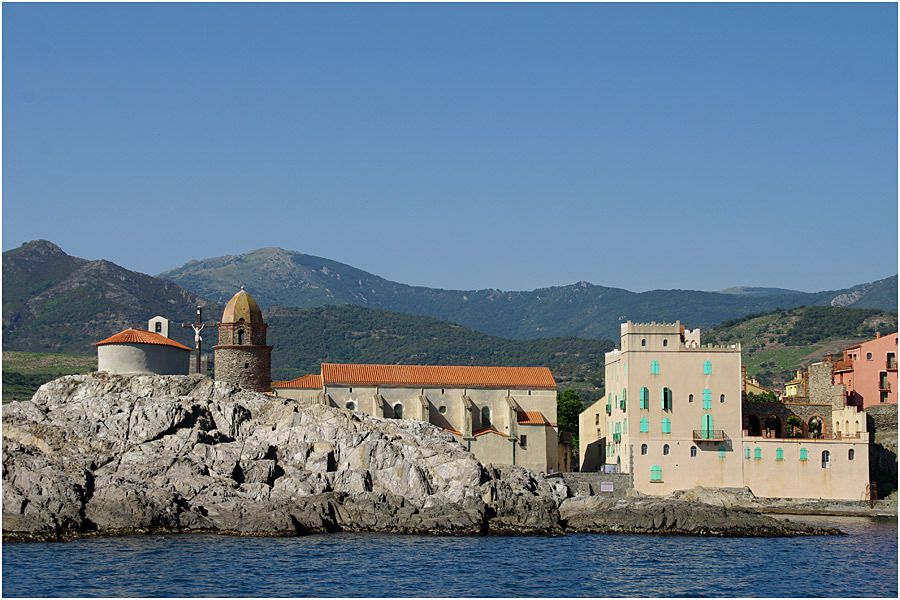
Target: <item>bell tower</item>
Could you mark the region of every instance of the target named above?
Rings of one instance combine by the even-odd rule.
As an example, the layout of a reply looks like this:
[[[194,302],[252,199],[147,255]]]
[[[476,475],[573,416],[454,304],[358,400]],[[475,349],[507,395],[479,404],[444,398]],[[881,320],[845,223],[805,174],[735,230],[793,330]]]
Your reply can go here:
[[[227,303],[218,327],[219,338],[218,345],[214,346],[215,360],[215,379],[236,384],[242,388],[257,391],[271,391],[271,356],[272,346],[266,345],[266,325],[263,320],[261,311],[256,301],[242,287]]]

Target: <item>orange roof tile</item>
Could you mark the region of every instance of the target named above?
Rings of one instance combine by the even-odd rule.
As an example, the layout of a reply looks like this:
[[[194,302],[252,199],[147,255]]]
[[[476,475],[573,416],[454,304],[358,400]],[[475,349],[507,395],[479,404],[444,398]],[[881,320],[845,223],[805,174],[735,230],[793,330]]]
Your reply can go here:
[[[309,374],[287,381],[272,381],[272,387],[276,389],[322,389],[322,375]]]
[[[556,384],[549,369],[545,367],[452,366],[394,365],[360,364],[341,364],[323,363],[321,369],[325,385],[380,385],[393,386],[483,388],[542,389],[556,389]]]
[[[129,328],[94,344],[96,346],[116,344],[138,344],[161,345],[169,346],[188,351],[192,349],[171,339],[156,333],[148,331]]]
[[[550,425],[550,423],[540,411],[522,411],[517,413],[517,423],[524,425]]]
[[[503,433],[493,428],[483,428],[473,432],[473,437],[478,437],[489,433],[493,433],[498,435],[505,436]]]
[[[447,427],[439,426],[443,429],[453,434],[458,436],[462,436],[462,433],[455,429],[450,427]]]

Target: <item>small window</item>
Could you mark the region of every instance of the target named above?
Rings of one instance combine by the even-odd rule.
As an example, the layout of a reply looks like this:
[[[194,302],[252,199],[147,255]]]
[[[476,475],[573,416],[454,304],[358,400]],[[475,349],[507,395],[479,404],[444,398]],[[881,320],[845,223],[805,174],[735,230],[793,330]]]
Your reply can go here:
[[[244,367],[245,369],[249,369],[249,362],[245,362]]]
[[[482,427],[487,428],[492,427],[491,418],[491,412],[489,407],[486,406],[481,409],[481,421]]]
[[[529,396],[532,395],[532,390],[528,390],[528,394]]]
[[[866,360],[870,361],[873,359],[873,355],[871,352],[867,352],[866,356]]]
[[[599,413],[595,415],[595,425],[599,425]]]
[[[649,431],[649,419],[645,417],[640,419],[640,432],[644,433],[648,433]]]
[[[445,389],[441,389],[441,394],[444,394],[445,393]]]
[[[668,455],[670,452],[670,446],[667,444],[666,443],[663,447],[663,455]]]
[[[749,447],[745,447],[744,451],[745,459],[750,459],[751,451]]]
[[[663,387],[661,395],[661,405],[663,411],[672,411],[672,392],[668,387]]]
[[[657,360],[652,360],[651,363],[651,374],[656,375],[660,374],[659,373],[659,364]]]
[[[807,461],[808,459],[808,452],[806,448],[801,448],[800,451],[799,456],[799,460],[802,461]]]
[[[646,387],[642,387],[640,390],[640,409],[644,410],[649,409],[649,389]]]
[[[347,401],[349,402],[346,402],[345,407],[347,410],[354,411],[356,410],[356,406],[355,402],[351,401]]]
[[[823,469],[830,468],[830,452],[826,450],[821,453],[821,465]]]
[[[666,347],[667,347],[668,343],[668,339],[663,339],[663,346]]]
[[[690,450],[690,456],[693,458],[697,456],[697,448],[696,446],[692,446]]]
[[[849,449],[848,452],[848,460],[852,461],[855,457],[855,450],[853,449]]]
[[[523,448],[527,447],[527,435],[523,434],[524,435],[520,435],[520,446]]]
[[[351,386],[349,389],[349,393],[353,394],[351,393],[353,393],[353,389]]]
[[[647,455],[648,453],[648,445],[646,444],[642,444],[641,447],[640,452],[641,450],[641,455]]]
[[[400,403],[398,403],[393,406],[394,418],[398,419],[402,419],[403,417],[403,405]]]
[[[757,460],[761,460],[762,458],[762,451],[760,447],[756,447],[754,450],[754,459]]]
[[[243,329],[239,329],[237,333],[237,344],[239,345],[243,345],[244,343],[244,331]]]
[[[692,403],[694,400],[694,395],[690,393],[688,399],[689,403]]]
[[[439,405],[438,412],[441,414],[446,414],[447,410],[447,408],[445,405],[441,405],[440,407]]]
[[[720,396],[720,403],[724,403],[725,401],[725,396],[726,395],[722,394]]]
[[[162,323],[160,322],[155,322],[154,326],[155,328],[155,332],[157,333],[161,333],[162,331]]]
[[[662,482],[661,466],[657,465],[653,465],[655,466],[651,466],[651,473],[650,482]]]
[[[641,345],[642,347],[646,347],[647,343],[647,341],[646,339],[642,339],[641,341]]]
[[[781,448],[777,448],[776,451],[775,460],[778,461],[783,461],[783,449]]]
[[[710,359],[703,362],[705,363],[704,364],[703,371],[704,375],[710,375],[712,372],[712,368]]]
[[[662,433],[667,434],[667,433],[671,433],[671,422],[669,418],[663,418],[662,421]]]

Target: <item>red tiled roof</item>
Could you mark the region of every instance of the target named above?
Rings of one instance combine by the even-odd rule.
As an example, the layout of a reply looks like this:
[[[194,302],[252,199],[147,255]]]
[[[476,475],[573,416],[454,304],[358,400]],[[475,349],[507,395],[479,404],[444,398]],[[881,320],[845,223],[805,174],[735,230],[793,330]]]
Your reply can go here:
[[[505,436],[503,433],[493,428],[483,428],[473,432],[473,437],[478,437],[489,433],[493,433],[498,435]]]
[[[450,366],[350,364],[323,363],[321,369],[325,385],[381,385],[394,386],[483,388],[542,389],[556,389],[556,384],[550,371],[545,367]]]
[[[550,425],[550,423],[540,411],[522,411],[517,413],[517,423],[524,425]]]
[[[455,429],[450,427],[442,427],[441,425],[441,428],[457,436],[462,436],[462,433]]]
[[[276,389],[322,389],[322,375],[309,374],[287,381],[272,381],[272,387]]]
[[[183,350],[190,351],[191,349],[184,345],[162,335],[148,331],[129,328],[94,344],[96,346],[116,344],[138,344],[161,345],[169,346]]]

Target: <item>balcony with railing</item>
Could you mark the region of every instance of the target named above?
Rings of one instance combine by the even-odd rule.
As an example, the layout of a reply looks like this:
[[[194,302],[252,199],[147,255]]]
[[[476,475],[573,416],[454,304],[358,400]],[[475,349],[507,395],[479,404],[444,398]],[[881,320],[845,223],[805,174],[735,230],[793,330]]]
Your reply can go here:
[[[702,430],[693,430],[693,440],[698,441],[724,441],[726,438],[724,430],[700,429]]]

